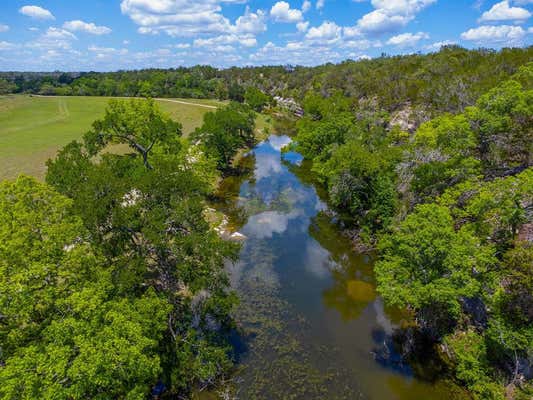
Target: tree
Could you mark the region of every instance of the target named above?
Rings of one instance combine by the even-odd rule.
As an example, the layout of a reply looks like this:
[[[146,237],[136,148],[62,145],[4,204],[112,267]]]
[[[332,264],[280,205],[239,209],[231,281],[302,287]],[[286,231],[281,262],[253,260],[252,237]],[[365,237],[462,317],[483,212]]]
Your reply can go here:
[[[533,245],[526,243],[519,243],[516,247],[507,252],[504,260],[508,273],[505,282],[504,293],[502,299],[502,307],[503,315],[513,323],[518,326],[525,326],[533,324]]]
[[[85,145],[90,155],[94,155],[111,143],[121,143],[126,144],[142,156],[145,167],[151,169],[152,167],[148,159],[155,145],[163,151],[176,151],[179,145],[178,139],[181,134],[181,125],[173,120],[167,115],[160,111],[153,99],[142,100],[134,99],[128,101],[120,100],[110,100],[103,119],[94,121],[92,128],[84,137]]]
[[[261,112],[265,106],[271,102],[271,97],[264,93],[260,90],[250,85],[246,90],[244,95],[244,99],[245,103],[249,105],[251,108],[257,112]]]
[[[247,106],[236,103],[230,103],[229,105],[214,112],[209,112],[204,115],[203,125],[197,129],[192,136],[195,140],[199,140],[205,148],[207,153],[216,160],[219,169],[223,171],[230,168],[231,161],[239,149],[253,144],[254,140],[254,136],[255,116]]]
[[[0,303],[1,310],[0,337],[2,344],[0,376],[0,398],[46,399],[119,398],[144,399],[161,372],[158,344],[166,327],[165,317],[169,307],[168,303],[153,291],[147,291],[137,299],[118,295],[113,278],[116,271],[89,242],[89,233],[84,229],[81,219],[73,213],[72,201],[31,178],[21,176],[17,181],[0,184]]]
[[[0,79],[0,95],[14,93],[16,89],[16,85],[4,79]]]
[[[240,85],[236,83],[233,83],[229,85],[228,90],[228,98],[233,101],[241,103],[245,100],[244,99],[245,89]]]
[[[481,288],[480,278],[495,264],[494,249],[489,245],[482,245],[467,226],[455,231],[454,222],[447,208],[432,204],[417,206],[414,212],[401,222],[396,230],[384,237],[380,243],[380,259],[375,267],[378,289],[388,304],[411,308],[416,314],[419,326],[434,338],[439,338],[452,329],[461,312],[461,299],[479,296]]]
[[[150,154],[150,169],[139,156],[100,153],[98,159],[94,159],[86,147],[78,143],[68,144],[48,166],[47,181],[63,193],[72,197],[74,209],[81,217],[91,239],[108,262],[116,266],[113,276],[116,294],[139,301],[153,292],[164,302],[157,323],[163,326],[162,331],[152,331],[149,344],[157,347],[159,360],[154,360],[153,368],[145,373],[148,378],[162,370],[160,377],[173,394],[185,394],[195,383],[211,381],[230,367],[227,337],[232,322],[229,316],[236,298],[228,288],[228,281],[224,268],[224,261],[236,257],[237,245],[222,240],[204,219],[205,197],[212,188],[212,180],[217,176],[214,163],[206,159],[198,147],[170,133],[159,137]],[[140,118],[153,126],[140,125],[139,134],[158,132],[159,118]],[[111,122],[119,121],[122,129],[127,122],[118,117]],[[133,382],[142,380],[132,373]]]
[[[480,156],[488,172],[499,175],[518,167],[520,169],[533,165],[533,131],[531,127],[533,123],[533,90],[524,88],[518,81],[511,79],[493,89],[479,99],[476,106],[467,110],[467,115],[478,137]],[[523,76],[526,72],[526,68],[520,72]],[[533,66],[527,66],[530,71]]]

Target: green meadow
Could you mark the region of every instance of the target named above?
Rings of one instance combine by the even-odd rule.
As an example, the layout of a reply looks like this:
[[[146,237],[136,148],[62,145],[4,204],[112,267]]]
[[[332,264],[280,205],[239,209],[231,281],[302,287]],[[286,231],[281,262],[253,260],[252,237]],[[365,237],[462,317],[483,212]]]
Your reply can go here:
[[[47,159],[54,156],[59,148],[73,140],[78,139],[89,129],[93,121],[102,116],[109,98],[103,97],[43,97],[20,95],[0,96],[0,179],[13,178],[22,173],[32,175],[43,180],[46,169],[45,164]],[[203,115],[224,103],[213,100],[189,99],[159,99],[161,108],[182,124],[184,133],[188,134],[201,124]]]

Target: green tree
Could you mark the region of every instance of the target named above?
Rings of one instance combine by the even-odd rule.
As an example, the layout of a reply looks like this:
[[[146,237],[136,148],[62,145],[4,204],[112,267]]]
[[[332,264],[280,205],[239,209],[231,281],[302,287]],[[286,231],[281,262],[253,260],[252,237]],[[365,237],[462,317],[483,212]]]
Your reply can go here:
[[[92,129],[84,137],[85,145],[90,155],[94,155],[110,143],[121,143],[126,144],[141,155],[146,168],[151,169],[152,167],[148,159],[155,145],[166,151],[177,151],[178,139],[181,134],[181,125],[160,111],[155,102],[151,99],[143,100],[133,99],[128,101],[120,100],[110,100],[104,118],[93,123]]]
[[[10,82],[5,79],[0,79],[0,95],[14,93],[16,89],[16,85]]]
[[[214,112],[209,112],[204,115],[204,120],[202,126],[196,129],[192,136],[193,140],[199,140],[204,146],[206,151],[211,157],[215,159],[220,170],[226,170],[230,168],[232,158],[234,157],[239,149],[247,146],[251,146],[254,142],[254,137],[255,115],[247,106],[236,103],[230,103],[228,106],[221,108]]]
[[[241,103],[245,100],[244,99],[245,89],[240,85],[236,83],[233,83],[229,85],[228,90],[228,98],[233,101]]]
[[[480,279],[496,262],[493,248],[488,245],[482,245],[477,237],[466,226],[456,230],[448,208],[432,204],[418,206],[392,233],[385,236],[380,243],[381,256],[375,268],[379,291],[388,304],[411,308],[416,313],[419,326],[433,337],[438,338],[452,329],[461,312],[461,299],[472,298],[480,295],[481,285]]]
[[[466,113],[478,137],[480,157],[489,173],[504,174],[509,170],[518,167],[527,167],[533,165],[533,123],[533,90],[524,88],[518,81],[512,79],[507,81],[480,97],[475,107],[468,109]],[[526,69],[521,71],[522,77],[525,73]],[[533,66],[528,66],[529,71]]]
[[[72,201],[30,178],[22,176],[17,181],[0,183],[0,267],[1,311],[0,338],[2,345],[0,376],[0,397],[6,399],[51,399],[120,398],[143,399],[161,372],[158,344],[166,327],[166,314],[171,306],[150,289],[138,298],[118,297],[113,278],[115,267],[107,262],[91,244],[89,233],[84,229],[81,219],[73,213]]]
[[[257,112],[261,112],[265,106],[269,104],[272,100],[272,98],[258,89],[252,86],[251,86],[246,89],[244,96],[245,103],[249,105],[251,108]]]
[[[74,142],[65,147],[48,165],[47,181],[63,193],[72,197],[74,210],[80,215],[93,243],[99,248],[105,258],[116,267],[114,275],[116,293],[125,296],[133,296],[136,301],[153,290],[165,301],[164,314],[158,321],[165,327],[159,337],[150,337],[158,348],[159,364],[164,372],[161,376],[173,393],[186,393],[197,382],[211,381],[230,366],[226,336],[231,325],[230,312],[236,298],[228,288],[228,281],[224,268],[225,260],[236,256],[236,245],[219,238],[203,217],[206,196],[212,189],[212,181],[217,177],[214,163],[204,157],[199,148],[170,133],[159,137],[150,156],[150,168],[146,168],[143,158],[129,155],[106,154]],[[140,132],[158,132],[159,119],[141,119],[154,126],[142,126]],[[113,115],[118,109],[112,108],[107,111],[107,118],[112,121],[121,121],[121,117]]]

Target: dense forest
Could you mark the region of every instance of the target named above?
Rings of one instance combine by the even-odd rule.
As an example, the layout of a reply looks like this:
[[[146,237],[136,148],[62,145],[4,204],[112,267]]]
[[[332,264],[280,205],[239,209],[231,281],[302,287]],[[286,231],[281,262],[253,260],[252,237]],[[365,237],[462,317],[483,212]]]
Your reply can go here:
[[[469,50],[449,45],[437,53],[378,58],[309,68],[288,66],[217,69],[206,66],[162,70],[74,73],[0,73],[0,93],[55,95],[145,97],[150,99],[111,99],[105,114],[80,141],[69,143],[49,163],[45,184],[24,176],[0,184],[0,397],[4,399],[101,399],[110,398],[141,399],[164,392],[169,396],[187,396],[195,386],[208,387],[229,372],[233,364],[231,311],[238,303],[238,296],[231,291],[224,263],[237,258],[239,245],[221,238],[205,218],[207,200],[213,195],[221,176],[240,173],[232,163],[238,153],[255,145],[255,113],[264,109],[281,118],[285,110],[275,105],[274,96],[293,99],[303,107],[303,117],[285,116],[294,126],[294,142],[284,150],[297,150],[310,164],[318,185],[324,190],[338,222],[359,250],[377,250],[376,287],[387,305],[408,309],[415,323],[396,332],[398,346],[406,360],[434,348],[443,370],[479,399],[531,399],[533,389],[533,49]],[[225,106],[204,115],[203,124],[187,138],[181,135],[181,126],[158,108],[152,97],[218,98],[231,100]],[[106,153],[113,144],[129,148],[130,152]]]
[[[314,67],[284,66],[275,66],[232,68],[220,70],[210,66],[185,67],[166,70],[152,69],[103,73],[36,73],[0,72],[0,93],[30,93],[46,95],[117,96],[207,98],[229,99],[242,102],[247,87],[254,86],[269,95],[293,98],[300,100],[311,90],[327,97],[339,92],[345,96],[376,101],[384,108],[391,111],[408,102],[421,108],[443,112],[458,112],[468,105],[472,105],[477,98],[497,83],[516,72],[519,67],[533,58],[533,48],[515,48],[496,51],[489,49],[469,50],[456,46],[445,46],[438,52],[426,55],[386,56],[369,60],[351,61]]]

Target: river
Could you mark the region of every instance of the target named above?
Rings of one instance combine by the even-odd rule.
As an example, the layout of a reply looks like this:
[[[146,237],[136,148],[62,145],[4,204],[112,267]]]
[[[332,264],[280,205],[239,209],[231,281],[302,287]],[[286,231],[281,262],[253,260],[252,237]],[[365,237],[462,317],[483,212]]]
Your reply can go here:
[[[391,337],[394,330],[409,320],[400,310],[387,310],[375,289],[372,256],[356,254],[350,241],[343,236],[332,220],[323,196],[312,183],[312,176],[297,153],[281,153],[281,148],[290,142],[290,137],[272,135],[253,150],[241,162],[249,167],[249,174],[227,178],[222,185],[221,199],[215,206],[227,215],[233,228],[246,236],[238,262],[228,266],[233,288],[239,293],[241,301],[235,315],[240,330],[233,340],[237,355],[237,370],[231,382],[237,399],[298,399],[447,400],[465,398],[459,389],[446,380],[421,378],[430,367],[430,362],[415,365],[406,363],[395,350]]]

